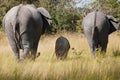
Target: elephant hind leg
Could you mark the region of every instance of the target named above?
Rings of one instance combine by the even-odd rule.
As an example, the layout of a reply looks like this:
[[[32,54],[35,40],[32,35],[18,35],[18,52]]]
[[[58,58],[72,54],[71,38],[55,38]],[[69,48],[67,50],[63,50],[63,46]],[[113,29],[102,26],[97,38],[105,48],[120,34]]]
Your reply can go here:
[[[14,40],[15,39],[9,38],[10,45],[14,53],[14,58],[15,56],[16,61],[19,61],[20,58],[19,49],[17,46],[17,45]]]
[[[92,34],[89,33],[85,33],[85,35],[87,39],[91,52],[92,55],[90,56],[95,57],[96,50],[96,46],[98,44],[96,44],[94,39],[93,41]]]
[[[108,38],[104,38],[104,40],[102,40],[100,44],[101,48],[101,51],[104,55],[106,52],[108,42]]]
[[[35,42],[33,48],[32,50],[31,48],[31,52],[32,60],[35,60],[38,55],[39,57],[40,52],[37,56],[37,54],[38,42],[39,40]]]
[[[19,62],[20,57],[19,53],[19,49],[17,43],[15,39],[14,33],[12,29],[12,28],[7,29],[9,28],[5,28],[5,30],[7,34],[8,39],[13,52],[14,52],[14,56],[17,62],[18,60]]]
[[[107,43],[101,45],[101,50],[102,52],[106,52],[107,47]]]
[[[24,48],[23,53],[20,59],[23,60],[29,55],[29,49],[28,48]]]
[[[39,53],[37,54],[38,45],[40,37],[40,35],[37,35],[38,34],[40,33],[37,33],[35,37],[35,34],[34,37],[35,40],[33,40],[33,46],[31,50],[32,61],[33,60],[34,60],[41,54]]]
[[[96,47],[94,42],[91,42],[90,47],[91,49],[92,57],[95,57],[96,51]]]

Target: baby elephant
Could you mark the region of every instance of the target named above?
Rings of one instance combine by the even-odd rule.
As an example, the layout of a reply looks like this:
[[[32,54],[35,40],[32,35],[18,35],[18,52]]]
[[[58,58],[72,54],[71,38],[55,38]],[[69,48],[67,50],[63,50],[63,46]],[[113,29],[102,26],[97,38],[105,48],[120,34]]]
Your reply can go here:
[[[68,52],[70,48],[70,46],[69,42],[65,37],[61,36],[56,40],[55,49],[55,53],[57,58],[60,59],[65,59],[67,56]]]

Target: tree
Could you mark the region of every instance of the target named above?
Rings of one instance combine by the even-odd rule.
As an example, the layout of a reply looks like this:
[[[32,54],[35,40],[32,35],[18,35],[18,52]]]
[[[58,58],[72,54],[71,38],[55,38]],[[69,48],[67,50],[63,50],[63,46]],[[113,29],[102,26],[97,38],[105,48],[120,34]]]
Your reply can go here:
[[[119,11],[120,7],[120,2],[117,1],[119,0],[96,0],[96,1],[91,4],[91,5],[94,10],[97,9],[101,10],[102,11],[107,14],[112,15],[118,18],[120,18],[120,9]]]
[[[52,28],[53,26],[53,29],[58,31],[59,29],[59,31],[64,30],[74,30],[75,32],[76,28],[77,24],[76,25],[78,18],[79,20],[79,14],[77,10],[74,6],[75,5],[74,0],[39,0],[38,7],[42,6],[43,7],[47,9],[50,13],[52,17],[53,21]]]

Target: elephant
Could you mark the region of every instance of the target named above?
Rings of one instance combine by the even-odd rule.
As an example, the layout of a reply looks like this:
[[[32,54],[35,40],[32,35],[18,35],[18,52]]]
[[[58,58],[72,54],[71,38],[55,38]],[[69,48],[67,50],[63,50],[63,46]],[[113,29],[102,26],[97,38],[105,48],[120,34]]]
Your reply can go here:
[[[107,47],[108,42],[108,38],[111,33],[115,31],[119,28],[119,24],[120,24],[116,18],[111,15],[107,15],[102,12],[98,10],[91,12],[86,15],[83,19],[82,24],[83,31],[85,35],[85,36],[87,39],[89,46],[91,50],[92,56],[95,57],[96,51],[98,49],[100,49],[100,53],[101,51],[104,55],[105,54]]]
[[[61,59],[65,59],[67,57],[69,49],[70,49],[70,44],[68,40],[68,39],[62,36],[58,37],[60,38],[57,38],[55,45],[55,53],[57,58],[63,60]]]
[[[30,56],[34,61],[37,55],[37,50],[39,41],[42,34],[44,34],[44,33],[47,28],[49,29],[51,27],[50,24],[52,23],[48,22],[48,18],[46,18],[46,16],[32,4],[33,5],[29,4],[23,5],[25,4],[20,4],[16,6],[15,6],[9,10],[6,14],[3,19],[3,26],[4,24],[6,35],[7,33],[8,40],[12,49],[13,50],[16,61],[20,61],[25,59],[29,54]],[[20,50],[21,48],[23,52],[21,56],[20,55]],[[46,14],[49,14],[50,15],[48,11]],[[43,8],[41,8],[44,10],[47,10]]]

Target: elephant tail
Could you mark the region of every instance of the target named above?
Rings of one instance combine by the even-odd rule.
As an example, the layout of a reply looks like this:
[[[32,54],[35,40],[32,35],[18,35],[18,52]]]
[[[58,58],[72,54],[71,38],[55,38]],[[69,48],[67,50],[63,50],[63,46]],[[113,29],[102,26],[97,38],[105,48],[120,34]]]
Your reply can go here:
[[[95,46],[97,46],[98,48],[99,38],[99,31],[97,26],[96,23],[97,11],[95,11],[94,24],[93,31],[92,32],[94,43],[95,41]]]
[[[99,37],[99,31],[97,27],[97,26],[94,27],[93,36],[93,40],[98,43]]]
[[[23,5],[24,4],[20,4],[18,7],[15,17],[14,22],[13,28],[14,32],[16,31],[16,27],[18,27],[19,20],[19,16],[18,18],[20,10]]]
[[[15,23],[13,27],[15,36],[16,43],[18,47],[18,48],[22,48],[20,44],[21,43],[20,40],[21,42],[20,32],[19,19],[18,15],[19,17],[19,12],[21,8],[23,5],[24,4],[20,4],[18,8],[17,12],[15,16],[15,20],[14,21]]]

